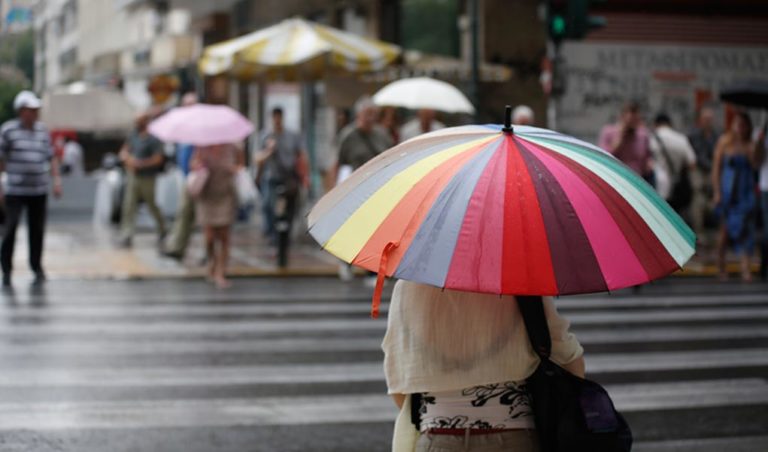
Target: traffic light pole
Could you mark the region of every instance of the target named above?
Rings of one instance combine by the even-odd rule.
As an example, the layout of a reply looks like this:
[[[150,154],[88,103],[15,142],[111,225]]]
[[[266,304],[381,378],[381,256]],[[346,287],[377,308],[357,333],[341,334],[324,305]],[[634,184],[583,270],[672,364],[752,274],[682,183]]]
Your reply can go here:
[[[550,59],[552,68],[552,79],[547,110],[547,121],[550,128],[556,129],[559,115],[562,97],[566,92],[565,63],[560,53],[561,44],[565,39],[576,40],[581,40],[591,31],[604,27],[606,23],[605,18],[598,16],[591,16],[589,12],[590,4],[602,0],[547,0],[546,4],[547,12],[547,29],[549,37],[547,54]]]
[[[479,75],[480,58],[479,51],[479,0],[469,0],[470,16],[471,48],[471,80],[470,93],[471,101],[475,107],[475,120],[478,120],[477,116],[479,112],[480,99],[479,86],[480,86]]]
[[[553,88],[549,93],[547,105],[547,124],[549,129],[557,130],[557,123],[559,110],[560,98],[558,94]],[[554,88],[556,72],[562,69],[557,67],[559,63],[560,51],[560,45],[549,40],[547,44],[547,53],[552,63],[552,83]]]

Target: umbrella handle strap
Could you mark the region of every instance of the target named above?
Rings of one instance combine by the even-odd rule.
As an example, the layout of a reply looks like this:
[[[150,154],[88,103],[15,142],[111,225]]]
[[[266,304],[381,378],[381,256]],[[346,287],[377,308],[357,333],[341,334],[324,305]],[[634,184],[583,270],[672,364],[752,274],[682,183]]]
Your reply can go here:
[[[376,319],[379,315],[383,287],[386,276],[387,269],[390,253],[399,246],[399,243],[389,242],[382,251],[378,273],[372,301],[371,318]]]

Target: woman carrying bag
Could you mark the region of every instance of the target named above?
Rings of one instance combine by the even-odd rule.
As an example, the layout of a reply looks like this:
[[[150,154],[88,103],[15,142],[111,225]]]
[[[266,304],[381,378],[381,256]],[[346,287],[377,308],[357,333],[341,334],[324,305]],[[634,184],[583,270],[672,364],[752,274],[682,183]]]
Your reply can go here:
[[[208,266],[207,278],[222,290],[231,286],[225,275],[229,257],[231,224],[235,221],[238,205],[238,197],[235,182],[238,172],[242,166],[242,151],[233,145],[214,145],[196,149],[191,165],[194,182],[199,174],[201,179],[197,187],[190,183],[190,193],[194,198],[197,220],[204,230]]]
[[[396,423],[393,447],[393,452],[428,451],[480,451],[539,452],[539,447],[530,403],[524,382],[537,368],[539,360],[528,339],[525,325],[514,297],[482,294],[445,290],[412,282],[398,281],[395,286],[390,307],[387,331],[382,345],[385,355],[385,371],[389,393],[401,410]],[[584,375],[583,349],[573,334],[569,332],[569,322],[559,316],[550,298],[544,298],[544,308],[552,340],[552,360],[579,377]]]

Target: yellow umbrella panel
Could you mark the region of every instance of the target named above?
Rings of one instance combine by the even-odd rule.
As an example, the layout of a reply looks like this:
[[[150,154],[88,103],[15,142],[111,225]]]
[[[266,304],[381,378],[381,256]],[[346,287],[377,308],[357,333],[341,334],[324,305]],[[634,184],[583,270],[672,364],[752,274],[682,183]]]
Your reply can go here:
[[[380,70],[399,57],[401,50],[396,46],[299,19],[294,18],[244,36],[207,47],[199,63],[200,71],[207,75],[227,74],[244,79],[260,77],[275,78],[317,78],[328,72],[340,71],[345,72],[360,73]]]

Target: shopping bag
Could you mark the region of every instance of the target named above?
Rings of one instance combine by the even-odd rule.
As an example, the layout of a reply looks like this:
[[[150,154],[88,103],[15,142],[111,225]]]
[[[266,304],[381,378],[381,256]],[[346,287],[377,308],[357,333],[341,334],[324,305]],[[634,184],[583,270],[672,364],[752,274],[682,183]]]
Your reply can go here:
[[[245,168],[240,168],[235,175],[235,185],[239,206],[250,206],[256,204],[258,195],[256,187],[248,172]]]
[[[188,192],[193,199],[199,197],[204,189],[210,174],[208,168],[202,167],[193,171],[188,174],[186,183]]]

